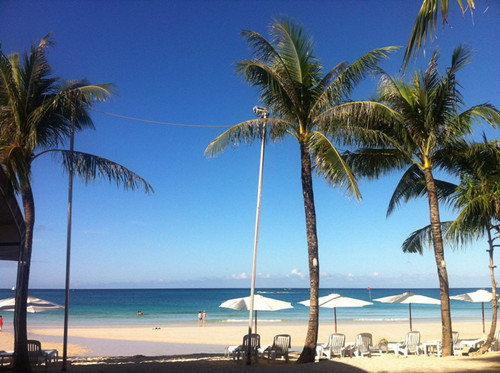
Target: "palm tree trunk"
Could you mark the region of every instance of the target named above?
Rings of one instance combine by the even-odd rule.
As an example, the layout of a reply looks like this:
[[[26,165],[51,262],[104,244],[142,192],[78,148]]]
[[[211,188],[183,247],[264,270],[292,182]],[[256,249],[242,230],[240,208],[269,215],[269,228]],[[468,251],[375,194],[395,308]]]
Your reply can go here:
[[[21,193],[24,211],[26,229],[24,246],[21,249],[20,257],[18,265],[18,269],[16,291],[16,304],[14,318],[15,339],[14,342],[14,372],[31,372],[29,361],[27,346],[27,304],[32,247],[34,223],[35,219],[35,206],[31,186],[22,188]]]
[[[296,363],[303,363],[314,362],[315,358],[318,334],[319,312],[318,302],[319,284],[318,240],[317,237],[315,208],[313,190],[311,160],[305,144],[300,143],[301,159],[301,177],[305,212],[308,249],[309,272],[310,284],[310,312],[307,333],[303,349]]]
[[[489,250],[486,251],[489,253],[489,262],[490,274],[492,286],[492,319],[489,333],[485,344],[478,350],[476,354],[483,354],[488,351],[490,347],[493,340],[496,329],[497,321],[498,302],[496,296],[497,298],[496,283],[494,273],[494,269],[495,267],[493,259],[494,247],[494,239],[496,239],[492,237],[491,231],[493,228],[492,226],[491,229],[488,229],[488,236]]]
[[[441,311],[442,329],[442,356],[448,356],[452,355],[452,330],[449,295],[449,286],[446,265],[444,258],[444,251],[438,200],[436,188],[431,168],[425,168],[424,171],[428,197],[431,227],[435,258],[436,262],[440,288]]]

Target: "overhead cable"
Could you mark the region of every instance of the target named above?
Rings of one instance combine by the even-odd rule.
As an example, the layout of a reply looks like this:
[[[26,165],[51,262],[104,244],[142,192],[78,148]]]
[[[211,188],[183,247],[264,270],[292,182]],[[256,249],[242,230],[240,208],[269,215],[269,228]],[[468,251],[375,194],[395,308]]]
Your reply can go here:
[[[189,124],[173,123],[169,122],[157,121],[145,119],[133,117],[116,114],[103,111],[94,109],[91,110],[104,114],[121,118],[148,123],[156,124],[173,126],[188,127],[211,128],[228,128],[232,126],[224,125],[203,125]]]

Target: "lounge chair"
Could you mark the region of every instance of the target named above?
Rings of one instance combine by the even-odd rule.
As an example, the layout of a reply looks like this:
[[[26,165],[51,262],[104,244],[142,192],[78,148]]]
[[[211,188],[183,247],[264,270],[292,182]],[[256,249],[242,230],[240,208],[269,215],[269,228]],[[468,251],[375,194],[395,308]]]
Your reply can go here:
[[[243,343],[232,351],[232,356],[233,360],[239,360],[241,356],[243,360],[248,352],[249,340],[249,336],[245,335],[243,338]],[[250,338],[251,342],[250,345],[251,351],[251,355],[255,357],[256,361],[258,361],[258,350],[260,347],[260,334],[251,334]]]
[[[421,349],[420,338],[420,332],[416,331],[411,331],[413,332],[408,332],[405,337],[405,342],[398,345],[398,352],[397,354],[401,353],[405,356],[408,356],[409,352],[414,354],[419,355]]]
[[[34,340],[28,340],[27,342],[28,354],[30,364],[34,364],[38,368],[40,367],[42,363],[46,363],[46,360],[41,348],[41,344],[40,341]]]
[[[370,347],[374,347],[372,345],[372,334],[368,333],[361,333],[356,336],[355,341],[354,354],[356,357],[363,356],[369,356],[370,358],[371,354]]]
[[[287,363],[289,360],[289,348],[291,348],[291,335],[281,334],[275,336],[273,341],[273,345],[268,349],[266,351],[268,355],[268,359],[272,359],[274,360],[278,357],[285,357]]]
[[[324,355],[327,359],[331,359],[334,356],[342,357],[344,355],[345,347],[345,338],[346,338],[344,334],[334,333],[329,336],[329,340],[326,344],[322,344],[317,347],[317,355],[320,360]]]

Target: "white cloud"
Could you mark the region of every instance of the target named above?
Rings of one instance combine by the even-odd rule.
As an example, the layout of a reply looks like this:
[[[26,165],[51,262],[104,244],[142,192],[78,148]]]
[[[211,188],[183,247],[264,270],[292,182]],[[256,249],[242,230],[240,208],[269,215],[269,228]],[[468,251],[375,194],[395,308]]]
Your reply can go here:
[[[373,276],[377,277],[378,275],[379,277],[379,273],[377,272],[373,272]]]
[[[247,279],[248,277],[247,273],[243,272],[239,274],[233,274],[230,276],[232,280],[233,279],[239,279],[237,280],[243,279]]]
[[[290,275],[300,277],[298,278],[304,279],[305,277],[305,276],[300,270],[295,268],[290,271]]]

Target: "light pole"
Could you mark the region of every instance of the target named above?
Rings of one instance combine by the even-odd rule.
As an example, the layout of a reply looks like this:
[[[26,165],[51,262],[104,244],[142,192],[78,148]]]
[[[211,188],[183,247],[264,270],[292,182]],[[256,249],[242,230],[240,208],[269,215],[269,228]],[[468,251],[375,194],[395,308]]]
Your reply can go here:
[[[251,285],[250,302],[249,313],[248,336],[248,347],[246,364],[251,365],[252,339],[253,310],[254,304],[255,278],[256,274],[256,263],[258,243],[260,216],[260,209],[262,185],[265,144],[266,130],[266,120],[264,121],[262,128],[262,135],[260,161],[257,200],[256,215],[253,258],[252,273]],[[263,107],[255,106],[253,109],[254,113],[261,118],[267,119],[269,113],[267,109]]]
[[[63,348],[62,371],[67,371],[67,355],[68,333],[69,303],[70,273],[71,236],[72,228],[72,210],[73,188],[74,166],[74,133],[75,129],[74,120],[72,117],[70,139],[70,156],[69,173],[68,196],[67,228],[67,246],[66,265],[65,288],[64,326],[63,333]]]

